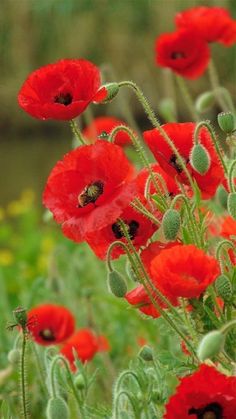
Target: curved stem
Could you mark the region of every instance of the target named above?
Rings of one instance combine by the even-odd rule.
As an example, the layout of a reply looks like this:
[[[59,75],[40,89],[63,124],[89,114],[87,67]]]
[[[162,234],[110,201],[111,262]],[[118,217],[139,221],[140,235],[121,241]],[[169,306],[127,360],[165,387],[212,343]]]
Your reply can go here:
[[[121,395],[126,396],[130,403],[132,407],[133,411],[134,414],[136,419],[139,419],[139,415],[138,417],[136,411],[136,406],[134,402],[134,400],[132,400],[131,396],[127,391],[123,390],[117,395],[117,396],[115,400],[115,418],[113,419],[119,419],[119,412],[118,408],[119,404],[119,399]]]
[[[227,240],[222,240],[218,245],[216,251],[216,259],[219,260],[220,265],[221,269],[221,272],[225,271],[224,270],[224,266],[223,261],[221,255],[222,248],[226,245],[230,247],[234,250],[235,250],[235,246],[234,245],[231,241]]]
[[[69,123],[73,133],[75,136],[83,146],[84,145],[86,144],[79,129],[75,120],[71,120]]]
[[[126,245],[126,244],[121,241],[117,241],[119,240],[115,241],[109,246],[107,253],[106,259],[107,265],[107,267],[110,273],[111,271],[112,273],[113,269],[111,263],[111,253],[114,248],[114,247],[119,246],[123,248],[126,254],[130,253],[129,252],[129,250]]]
[[[153,110],[146,99],[141,90],[134,82],[128,81],[124,81],[119,83],[119,87],[126,86],[132,88],[135,92],[147,115],[150,121],[154,127],[158,129],[158,130],[161,134],[166,142],[169,146],[177,158],[179,163],[187,177],[188,181],[194,191],[194,184],[190,174],[185,164],[184,160],[178,150],[174,143],[162,127],[157,118]]]
[[[197,144],[199,139],[198,138],[200,130],[204,127],[207,129],[210,134],[210,136],[212,140],[217,153],[223,167],[226,174],[227,176],[227,167],[225,163],[223,158],[222,153],[218,144],[217,141],[214,131],[209,122],[205,121],[202,121],[197,124],[197,125],[194,132],[194,143]]]

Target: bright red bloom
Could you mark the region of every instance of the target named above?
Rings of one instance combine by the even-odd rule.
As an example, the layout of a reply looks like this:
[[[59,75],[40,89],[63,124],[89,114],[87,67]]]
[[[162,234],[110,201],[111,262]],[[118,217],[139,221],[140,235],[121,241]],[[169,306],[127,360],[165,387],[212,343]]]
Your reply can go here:
[[[46,346],[58,344],[65,341],[67,339],[74,333],[75,325],[75,321],[74,317],[70,311],[66,308],[62,306],[53,304],[44,304],[35,307],[28,312],[28,321],[29,323],[28,328],[32,337],[38,344]]]
[[[174,143],[185,162],[190,173],[197,183],[199,188],[202,192],[203,198],[208,198],[213,196],[218,186],[224,177],[224,172],[214,148],[209,134],[206,129],[202,129],[199,136],[201,144],[206,148],[209,154],[211,161],[209,169],[206,174],[202,175],[195,171],[190,164],[189,159],[190,152],[193,146],[193,136],[196,125],[195,123],[190,122],[188,123],[168,123],[163,125],[162,127]],[[143,132],[144,139],[162,168],[171,176],[175,177],[185,184],[189,184],[188,180],[179,163],[175,155],[161,134],[157,129],[154,129]]]
[[[131,183],[135,175],[135,170],[126,157],[122,149],[117,145],[101,140],[92,145],[81,146],[65,155],[63,160],[58,162],[49,176],[43,196],[43,202],[46,207],[52,211],[55,219],[58,223],[63,223],[62,228],[65,235],[78,242],[86,239],[86,234],[96,231],[115,221],[121,214],[123,210],[131,201],[135,193],[135,184]]]
[[[177,14],[176,19],[176,23],[178,28],[191,28],[195,30],[199,37],[202,37],[205,41],[210,42],[220,42],[226,46],[230,46],[236,42],[236,21],[232,19],[229,13],[226,9],[219,7],[209,7],[202,6],[198,7],[194,7],[190,9],[184,11]]]
[[[83,136],[89,140],[94,143],[98,137],[99,136],[100,136],[104,133],[108,135],[110,134],[115,127],[122,125],[126,125],[124,122],[116,118],[107,116],[105,117],[98,117],[94,119],[92,123],[83,130]],[[122,131],[120,131],[116,134],[114,143],[121,146],[132,144],[132,142],[129,136],[126,132]]]
[[[84,363],[84,362],[92,360],[96,353],[100,351],[105,351],[109,349],[109,344],[106,338],[102,336],[97,337],[90,329],[80,329],[67,341],[65,345],[61,348],[60,353],[69,361],[72,371],[75,371],[76,369],[74,362],[75,360],[73,350],[74,349],[79,359]]]
[[[131,207],[125,208],[120,217],[124,222],[128,228],[130,237],[136,249],[138,249],[143,245],[145,245],[147,241],[154,233],[157,229],[157,226],[152,223],[151,221]],[[127,242],[119,225],[118,220],[117,220],[100,230],[87,235],[86,240],[89,245],[97,256],[102,259],[106,258],[108,247],[116,240],[122,241],[123,243],[127,243]],[[121,254],[125,254],[123,248],[119,246],[115,246],[111,254],[113,259],[118,258]]]
[[[230,216],[226,216],[223,220],[221,226],[221,228],[220,235],[228,239],[230,239],[231,236],[236,236],[236,221]]]
[[[232,419],[235,417],[236,407],[236,377],[229,377],[219,372],[215,368],[202,364],[196,372],[189,376],[182,378],[180,383],[176,390],[175,394],[171,396],[166,406],[166,412],[164,416],[165,419],[175,419],[179,418],[184,419]]]
[[[166,33],[159,36],[156,41],[156,61],[158,65],[172,69],[173,71],[182,76],[191,79],[195,79],[201,76],[205,71],[208,65],[210,57],[210,52],[207,43],[198,35],[197,31],[188,28],[184,28],[172,33]]]
[[[101,101],[106,97],[107,93],[105,88],[100,89],[101,82],[99,69],[92,63],[83,59],[66,59],[42,67],[31,73],[24,83],[18,95],[18,101],[20,106],[28,113],[35,118],[42,119],[70,120],[81,114],[91,102]]]
[[[175,297],[181,297],[190,298],[199,297],[211,283],[213,283],[220,273],[220,269],[217,260],[210,256],[205,254],[202,250],[193,245],[177,245],[164,250],[151,261],[151,277],[153,284],[157,286],[159,289],[164,290]]]
[[[125,297],[129,304],[137,307],[141,312],[154,318],[160,317],[160,314],[152,302],[143,285],[139,285],[139,286],[132,290],[127,293]],[[150,269],[152,261],[155,257],[163,251],[163,249],[172,247],[177,243],[169,243],[165,245],[159,242],[154,242],[156,243],[151,243],[148,247],[141,252],[141,258],[147,272],[150,277]],[[176,298],[172,296],[169,292],[161,290],[158,285],[158,289],[168,298],[172,305],[178,305],[178,302]],[[162,308],[166,308],[165,304],[156,297],[152,291],[153,297]]]

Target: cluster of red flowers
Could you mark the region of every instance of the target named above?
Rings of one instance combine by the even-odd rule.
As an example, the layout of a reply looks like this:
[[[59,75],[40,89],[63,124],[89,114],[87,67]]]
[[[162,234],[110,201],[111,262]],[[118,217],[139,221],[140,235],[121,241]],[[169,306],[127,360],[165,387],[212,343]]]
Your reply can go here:
[[[232,46],[236,41],[236,22],[231,18],[229,13],[226,9],[219,7],[211,7],[202,6],[192,8],[177,14],[175,20],[177,28],[176,32],[163,34],[156,39],[156,60],[158,65],[170,68],[175,72],[186,78],[193,79],[200,77],[204,72],[208,65],[210,57],[210,51],[208,43],[213,42],[219,42],[226,46]]]
[[[93,331],[87,328],[81,329],[75,331],[75,319],[71,312],[66,307],[53,304],[42,304],[31,309],[28,313],[28,329],[33,340],[39,344],[45,346],[61,344],[60,353],[69,361],[72,371],[76,370],[74,354],[73,350],[75,351],[78,358],[83,362],[91,360],[98,351],[105,351],[109,349],[109,344],[105,336],[96,336]]]

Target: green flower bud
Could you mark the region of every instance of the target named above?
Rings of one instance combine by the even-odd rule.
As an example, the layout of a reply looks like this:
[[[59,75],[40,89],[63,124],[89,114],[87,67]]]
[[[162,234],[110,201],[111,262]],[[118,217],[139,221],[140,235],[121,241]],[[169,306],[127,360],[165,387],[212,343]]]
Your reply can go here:
[[[208,152],[204,146],[200,144],[195,144],[192,149],[190,153],[190,163],[193,168],[200,174],[203,175],[209,170],[210,164],[211,162],[210,157]]]
[[[202,361],[215,356],[223,349],[225,341],[225,335],[221,332],[217,330],[211,332],[204,336],[199,345],[197,353],[198,353],[198,358]]]
[[[196,110],[201,113],[203,113],[208,110],[212,108],[215,102],[215,97],[213,92],[211,91],[207,91],[199,95],[195,103]]]
[[[75,377],[74,382],[74,383],[77,388],[77,389],[82,390],[84,389],[86,384],[85,381],[85,380],[82,374],[79,374]]]
[[[21,307],[17,307],[13,312],[14,317],[17,324],[24,328],[26,326],[27,322],[27,314],[26,309],[25,309]]]
[[[127,292],[127,286],[124,277],[117,271],[114,270],[108,273],[108,286],[112,294],[119,298],[123,298]]]
[[[236,219],[236,192],[233,192],[228,194],[227,204],[227,208],[229,213],[235,221]]]
[[[175,112],[176,114],[175,108],[175,104],[172,98],[165,98],[159,102],[159,112],[163,119],[168,122],[174,122],[175,120]]]
[[[218,296],[222,298],[224,302],[230,302],[232,299],[233,294],[231,281],[230,280],[226,275],[222,274],[216,279],[215,284],[215,288]]]
[[[11,349],[13,350],[9,351],[7,358],[8,358],[9,363],[14,364],[18,364],[19,360],[20,360],[20,356],[21,354],[19,349]]]
[[[163,217],[162,221],[162,225],[165,238],[170,241],[171,241],[175,240],[179,230],[181,222],[181,218],[179,213],[178,211],[173,209],[168,209],[170,210],[167,210]]]
[[[228,193],[225,188],[221,185],[220,185],[217,190],[216,196],[218,201],[223,208],[226,209],[227,209],[227,203]]]
[[[232,113],[233,112],[221,112],[223,113],[218,114],[217,118],[219,126],[223,132],[227,133],[227,134],[231,133],[234,129],[234,125],[235,125],[234,121],[234,117]]]
[[[111,82],[113,83],[108,83],[102,86],[102,88],[105,88],[106,90],[107,95],[101,103],[105,103],[104,104],[109,102],[114,98],[115,98],[119,91],[119,84],[115,82]]]
[[[141,349],[139,353],[139,355],[143,360],[148,361],[153,361],[153,352],[152,348],[148,347],[150,346],[144,345]]]
[[[59,419],[57,418],[64,419],[69,419],[69,416],[70,414],[68,406],[64,400],[60,397],[54,397],[50,399],[49,399],[46,411],[46,415],[47,419]]]

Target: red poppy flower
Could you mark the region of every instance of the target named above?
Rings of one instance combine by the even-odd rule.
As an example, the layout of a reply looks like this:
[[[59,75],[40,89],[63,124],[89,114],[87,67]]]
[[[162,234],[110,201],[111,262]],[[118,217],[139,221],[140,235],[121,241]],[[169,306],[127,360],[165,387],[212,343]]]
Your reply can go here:
[[[236,21],[232,19],[229,13],[226,9],[219,7],[207,7],[201,6],[199,7],[194,7],[190,9],[184,11],[177,14],[176,19],[176,23],[178,28],[191,28],[195,30],[199,37],[201,37],[208,42],[220,42],[226,46],[230,46],[236,42]]]
[[[199,297],[211,283],[213,283],[220,273],[220,269],[217,260],[210,256],[205,254],[202,250],[193,245],[177,245],[164,250],[151,261],[151,277],[153,284],[164,290],[175,297],[181,297],[190,298]]]
[[[108,135],[110,134],[115,127],[122,125],[126,125],[124,122],[116,118],[107,116],[108,117],[98,117],[94,119],[92,123],[83,130],[83,136],[92,142],[95,142],[97,138],[103,134],[104,133]],[[126,132],[122,131],[119,131],[116,135],[114,143],[120,146],[124,146],[127,145],[132,144],[132,142],[129,136]]]
[[[139,285],[139,286],[132,290],[127,293],[125,297],[129,304],[137,307],[141,312],[154,318],[160,317],[160,314],[152,302],[143,285]],[[166,248],[171,248],[177,243],[171,243],[165,244],[158,242],[154,242],[141,252],[141,258],[147,272],[150,277],[150,269],[152,260]],[[164,292],[158,287],[158,288],[170,301],[172,305],[178,305],[177,299],[171,295],[165,290]],[[162,308],[166,308],[165,304],[157,298],[157,297],[152,290],[153,297]]]
[[[73,316],[69,310],[65,307],[53,304],[44,304],[35,307],[28,312],[28,319],[29,323],[28,328],[30,332],[32,337],[38,344],[46,346],[58,344],[65,341],[68,338],[74,333],[75,325],[75,320]]]
[[[163,193],[164,195],[165,191],[166,193],[165,188],[156,176],[156,175],[160,175],[163,179],[164,180],[164,184],[169,194],[169,196],[174,196],[181,192],[177,184],[172,177],[167,174],[162,168],[159,164],[156,163],[151,165],[152,172],[154,173],[157,183],[160,189]],[[146,183],[150,175],[148,170],[145,168],[138,173],[137,180],[138,190],[141,195],[144,195]],[[156,194],[156,190],[152,182],[151,181],[150,186],[150,191],[148,191],[152,194]]]
[[[148,239],[153,235],[157,228],[151,221],[131,207],[126,207],[122,213],[119,218],[121,218],[125,223],[129,231],[130,238],[132,241],[136,249],[138,249],[143,245],[145,245]],[[123,241],[121,242],[126,243],[123,233],[119,226],[118,219],[111,224],[100,230],[87,235],[86,240],[89,245],[97,256],[102,259],[106,259],[108,247],[116,240]],[[118,258],[121,254],[125,254],[123,248],[119,246],[115,246],[113,250],[111,255],[113,259]]]
[[[76,369],[74,362],[75,360],[73,350],[74,349],[79,359],[84,363],[84,362],[92,360],[95,355],[98,351],[103,351],[109,349],[109,345],[107,339],[101,336],[97,337],[90,329],[81,329],[75,333],[66,343],[60,350],[61,354],[69,361],[72,371],[75,371]]]
[[[230,216],[225,216],[222,221],[220,235],[226,238],[230,239],[231,236],[236,236],[236,221]]]
[[[232,419],[235,417],[236,407],[236,377],[229,377],[219,372],[215,368],[205,365],[201,365],[198,371],[189,376],[182,378],[180,383],[176,390],[175,394],[171,396],[166,406],[166,412],[164,416],[165,419],[175,419],[179,418],[184,419],[189,419],[193,418],[200,419]]]
[[[210,57],[210,52],[207,43],[198,35],[197,31],[188,28],[184,28],[172,33],[165,33],[158,37],[156,41],[156,61],[158,65],[172,69],[173,71],[182,76],[191,79],[195,79],[201,76],[207,68]]]
[[[65,155],[63,160],[58,162],[49,176],[43,196],[43,202],[46,207],[52,211],[55,219],[58,223],[63,223],[62,228],[65,235],[79,242],[85,239],[86,234],[96,231],[115,221],[132,199],[135,193],[135,185],[132,181],[135,175],[135,171],[133,167],[126,157],[122,149],[117,145],[100,140],[94,144],[82,146],[72,151]]]
[[[18,95],[18,101],[20,106],[28,113],[35,118],[42,119],[70,120],[81,114],[91,102],[97,101],[101,101],[106,97],[107,93],[105,88],[100,89],[101,82],[99,69],[92,63],[83,59],[66,59],[42,67],[31,73],[24,83]]]
[[[192,176],[196,181],[201,191],[204,198],[212,197],[215,193],[216,189],[224,177],[223,169],[213,146],[209,135],[206,129],[202,129],[200,135],[200,142],[208,151],[211,161],[209,169],[206,174],[202,175],[195,171],[189,163],[189,158],[190,152],[193,146],[193,135],[196,124],[191,122],[187,123],[167,123],[162,126],[165,131],[173,141],[179,152],[184,160],[189,171]],[[188,184],[188,181],[184,172],[179,164],[175,155],[160,133],[157,129],[154,129],[143,132],[144,139],[155,157],[161,166],[170,176],[176,177],[183,183]]]

